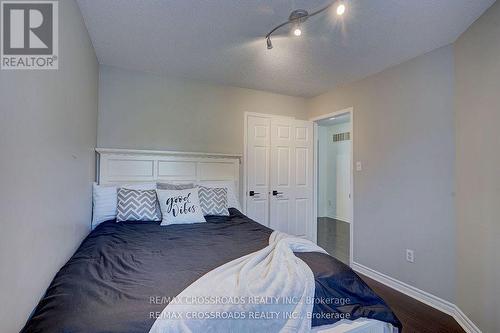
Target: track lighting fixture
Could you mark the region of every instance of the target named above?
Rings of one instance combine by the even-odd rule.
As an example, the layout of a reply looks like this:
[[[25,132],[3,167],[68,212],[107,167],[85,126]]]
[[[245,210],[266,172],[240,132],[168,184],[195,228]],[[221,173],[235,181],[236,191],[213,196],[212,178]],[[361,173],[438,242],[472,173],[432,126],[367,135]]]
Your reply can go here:
[[[271,39],[271,35],[276,31],[282,27],[291,24],[293,25],[293,34],[297,37],[302,36],[302,31],[300,25],[306,21],[309,18],[325,11],[331,7],[335,4],[338,4],[336,11],[337,15],[341,16],[345,13],[346,9],[346,5],[341,1],[335,1],[324,7],[311,13],[305,10],[301,9],[292,11],[289,17],[288,21],[281,24],[272,29],[265,37],[266,39],[267,49],[272,49],[273,47]]]

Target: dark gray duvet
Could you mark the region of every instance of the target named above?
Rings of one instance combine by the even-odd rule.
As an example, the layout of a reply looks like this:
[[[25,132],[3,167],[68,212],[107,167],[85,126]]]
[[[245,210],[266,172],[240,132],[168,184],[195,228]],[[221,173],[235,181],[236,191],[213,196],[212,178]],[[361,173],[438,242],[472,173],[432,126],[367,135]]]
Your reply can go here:
[[[162,311],[169,297],[174,297],[196,280],[211,270],[228,262],[267,246],[271,230],[251,220],[236,210],[230,209],[231,217],[207,217],[208,223],[174,225],[163,227],[154,222],[136,222],[118,223],[111,221],[102,223],[86,238],[73,256],[56,275],[22,332],[64,332],[68,333],[85,332],[148,332],[155,319],[155,314]],[[348,267],[330,256],[319,253],[301,253],[296,255],[306,262],[314,273],[316,285],[315,297],[318,301],[314,306],[313,326],[335,323],[341,316],[351,319],[366,317],[388,322],[401,329],[401,324],[387,305]],[[319,302],[326,299],[339,299],[343,302]]]

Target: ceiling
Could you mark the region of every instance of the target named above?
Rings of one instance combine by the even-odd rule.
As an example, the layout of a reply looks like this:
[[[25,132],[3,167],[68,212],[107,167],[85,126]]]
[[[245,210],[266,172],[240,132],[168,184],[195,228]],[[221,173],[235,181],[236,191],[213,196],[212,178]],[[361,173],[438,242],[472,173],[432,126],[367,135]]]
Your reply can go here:
[[[291,95],[307,97],[318,95],[340,84],[354,81],[452,42],[496,0],[347,0],[347,13],[340,19],[331,12],[315,16],[304,24],[302,37],[293,37],[285,27],[273,39],[274,48],[267,51],[264,37],[274,26],[286,20],[291,10],[301,8],[312,11],[328,4],[328,0],[218,0],[214,1],[200,0],[77,0],[80,7],[100,63],[130,69],[159,73],[180,78],[269,91]]]

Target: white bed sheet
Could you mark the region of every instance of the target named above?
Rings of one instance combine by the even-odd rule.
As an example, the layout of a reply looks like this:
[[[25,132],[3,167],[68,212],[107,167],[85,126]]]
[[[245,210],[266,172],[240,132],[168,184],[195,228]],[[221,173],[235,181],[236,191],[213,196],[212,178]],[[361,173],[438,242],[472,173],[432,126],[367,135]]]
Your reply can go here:
[[[392,325],[388,323],[372,319],[360,318],[354,321],[346,320],[344,319],[334,324],[328,325],[324,325],[313,328],[311,332],[316,333],[398,333],[398,329]]]

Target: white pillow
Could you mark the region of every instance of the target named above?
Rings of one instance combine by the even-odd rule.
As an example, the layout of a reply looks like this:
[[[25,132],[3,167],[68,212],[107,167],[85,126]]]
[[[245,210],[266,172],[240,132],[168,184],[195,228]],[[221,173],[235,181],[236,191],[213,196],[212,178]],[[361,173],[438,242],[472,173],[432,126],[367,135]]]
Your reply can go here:
[[[193,189],[175,190],[157,190],[157,195],[162,215],[162,221],[161,225],[182,224],[201,223],[206,222],[199,201],[198,188],[191,188]]]
[[[93,185],[93,208],[92,229],[102,222],[115,219],[117,214],[117,194],[118,188],[122,188],[138,190],[156,190],[156,183],[129,184],[125,185],[99,185],[95,182]]]
[[[238,199],[239,195],[235,193],[235,183],[232,181],[216,181],[214,182],[197,182],[197,185],[199,185],[210,188],[226,188],[227,190],[227,194],[228,208],[235,208],[241,211],[241,207]]]

